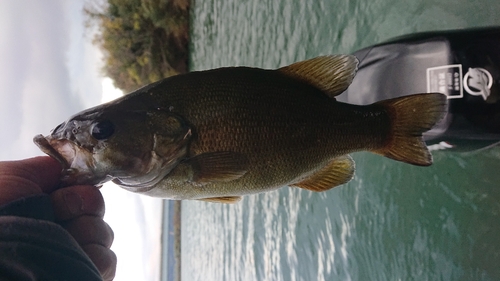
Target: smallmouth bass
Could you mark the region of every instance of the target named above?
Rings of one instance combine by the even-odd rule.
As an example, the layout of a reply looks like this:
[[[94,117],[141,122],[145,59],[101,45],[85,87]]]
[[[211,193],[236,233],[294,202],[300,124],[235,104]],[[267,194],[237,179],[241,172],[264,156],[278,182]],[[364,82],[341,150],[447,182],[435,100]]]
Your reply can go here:
[[[335,96],[341,94],[350,84],[357,70],[357,58],[347,55],[318,57],[273,70],[244,67],[229,67],[178,75],[153,83],[114,101],[82,111],[58,126],[48,136],[36,135],[34,141],[40,149],[60,162],[63,167],[63,183],[67,185],[78,184],[100,185],[110,180],[130,191],[157,197],[173,199],[196,199],[212,202],[235,203],[244,195],[274,190],[283,186],[294,186],[313,191],[325,191],[349,181],[354,174],[354,162],[348,153],[359,151],[370,151],[400,161],[416,165],[426,166],[432,164],[432,157],[422,139],[422,134],[442,118],[446,110],[446,96],[438,93],[419,94],[381,101],[365,107],[337,102]]]

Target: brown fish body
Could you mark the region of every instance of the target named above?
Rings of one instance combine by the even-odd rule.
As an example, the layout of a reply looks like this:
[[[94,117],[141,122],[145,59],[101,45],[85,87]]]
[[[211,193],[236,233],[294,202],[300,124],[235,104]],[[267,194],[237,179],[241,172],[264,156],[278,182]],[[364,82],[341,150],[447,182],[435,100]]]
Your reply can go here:
[[[277,70],[267,70],[243,67],[224,68],[175,76],[145,87],[117,101],[85,111],[75,117],[83,119],[90,118],[113,120],[139,112],[148,112],[143,123],[135,128],[139,135],[128,141],[122,135],[134,135],[134,130],[129,125],[114,129],[116,135],[122,134],[121,138],[109,137],[107,148],[117,147],[107,153],[114,153],[122,147],[119,142],[126,141],[127,150],[132,155],[135,147],[138,152],[134,159],[150,158],[148,152],[165,138],[170,147],[157,155],[177,155],[167,162],[165,172],[154,180],[145,180],[155,184],[141,184],[142,176],[137,180],[127,182],[127,176],[109,176],[128,190],[154,196],[175,199],[201,199],[210,201],[231,203],[238,200],[239,196],[272,190],[287,185],[297,186],[315,191],[323,191],[350,180],[354,171],[353,161],[347,154],[355,151],[368,150],[398,160],[418,165],[429,165],[432,159],[421,138],[421,134],[432,127],[441,117],[444,111],[445,98],[439,94],[420,94],[381,102],[366,106],[358,106],[337,102],[333,97],[346,89],[355,73],[352,57],[325,57],[330,59],[325,67],[333,68],[333,78],[326,75],[324,62],[319,58],[299,63]],[[148,131],[162,129],[165,118],[172,129],[146,137]],[[143,170],[158,170],[154,164]],[[322,69],[317,73],[313,72],[316,66]],[[344,65],[337,66],[339,58]],[[140,160],[135,160],[136,166],[140,166]],[[128,153],[122,152],[121,160]],[[328,82],[336,79],[341,81]]]
[[[248,160],[248,172],[240,178],[232,181],[201,184],[188,180],[184,174],[188,168],[182,165],[158,185],[148,193],[159,195],[170,193],[170,197],[197,199],[209,195],[217,197],[227,195],[241,195],[270,190],[299,181],[308,175],[327,165],[332,159],[354,151],[376,149],[382,147],[388,136],[390,125],[390,117],[384,108],[378,105],[358,106],[337,102],[312,86],[295,80],[275,71],[247,68],[224,68],[206,72],[196,73],[176,77],[156,86],[150,93],[151,103],[171,107],[172,111],[188,121],[193,129],[193,136],[187,158],[211,152],[234,152],[242,155]]]

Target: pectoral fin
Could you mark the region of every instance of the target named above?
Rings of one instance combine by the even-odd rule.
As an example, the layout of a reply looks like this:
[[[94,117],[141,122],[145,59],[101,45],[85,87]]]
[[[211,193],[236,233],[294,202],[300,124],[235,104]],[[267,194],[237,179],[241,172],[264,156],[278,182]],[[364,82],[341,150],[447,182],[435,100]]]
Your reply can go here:
[[[294,186],[306,189],[311,191],[320,192],[328,190],[336,186],[346,183],[352,179],[354,172],[354,162],[349,155],[347,155],[340,157],[336,158],[325,167],[320,170],[314,174],[302,181],[291,185]]]
[[[238,196],[228,196],[226,197],[219,197],[207,198],[199,199],[197,200],[208,202],[215,203],[234,204],[240,201],[242,197]]]
[[[201,154],[190,159],[188,162],[192,167],[193,171],[193,181],[198,183],[219,182],[226,182],[238,179],[244,175],[248,170],[248,159],[243,154],[232,152],[213,152]]]

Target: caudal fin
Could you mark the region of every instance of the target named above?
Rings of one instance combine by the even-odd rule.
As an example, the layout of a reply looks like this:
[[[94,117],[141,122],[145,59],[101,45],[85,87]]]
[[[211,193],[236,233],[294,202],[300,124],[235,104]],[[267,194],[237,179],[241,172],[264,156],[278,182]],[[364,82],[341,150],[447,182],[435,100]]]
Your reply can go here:
[[[374,152],[385,156],[392,159],[416,165],[427,166],[432,164],[432,156],[426,146],[422,138],[422,134],[432,128],[444,115],[446,108],[446,96],[439,93],[429,93],[427,94],[419,94],[381,101],[377,103],[386,107],[391,117],[392,123],[392,128],[390,136],[384,147]]]

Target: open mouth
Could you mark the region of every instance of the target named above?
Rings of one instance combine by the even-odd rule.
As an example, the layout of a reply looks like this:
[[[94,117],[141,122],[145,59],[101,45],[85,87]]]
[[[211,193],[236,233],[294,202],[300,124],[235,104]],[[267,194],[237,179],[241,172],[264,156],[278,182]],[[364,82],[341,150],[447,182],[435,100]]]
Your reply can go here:
[[[33,138],[34,143],[45,153],[59,162],[62,166],[62,172],[61,179],[62,183],[69,185],[72,184],[85,184],[89,179],[90,169],[90,164],[92,157],[91,153],[81,148],[72,142],[66,139],[54,139],[49,136],[45,137],[40,134]]]
[[[45,153],[59,162],[60,162],[63,167],[63,171],[69,168],[70,167],[70,163],[63,157],[63,155],[56,150],[43,135],[39,134],[40,135],[36,135],[33,139],[34,143]]]

